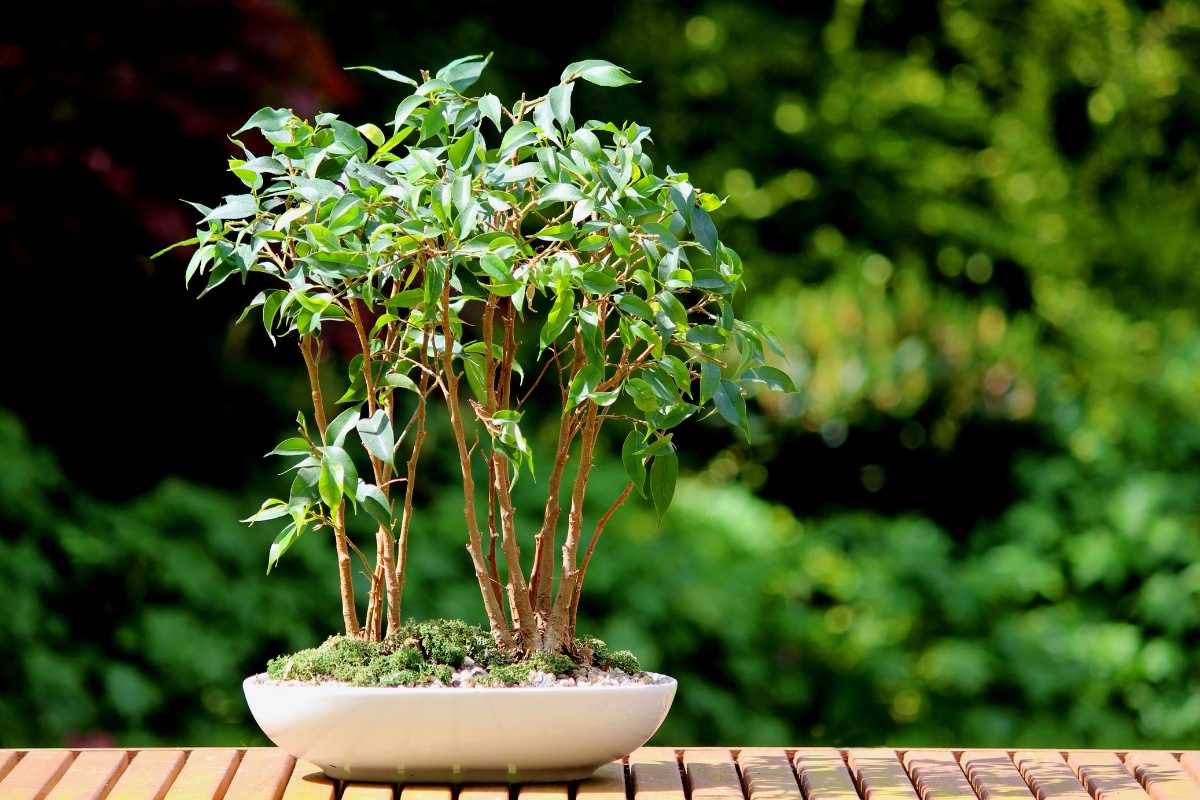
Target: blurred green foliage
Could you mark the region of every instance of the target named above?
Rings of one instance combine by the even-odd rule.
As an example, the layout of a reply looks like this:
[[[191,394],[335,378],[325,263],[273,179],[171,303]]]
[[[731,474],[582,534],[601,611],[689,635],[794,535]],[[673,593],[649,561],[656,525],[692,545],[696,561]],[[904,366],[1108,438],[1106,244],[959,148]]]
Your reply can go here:
[[[591,571],[580,627],[680,678],[679,698],[657,741],[676,743],[804,743],[1107,746],[1195,745],[1200,724],[1200,458],[1200,325],[1197,320],[1200,240],[1200,6],[1179,0],[1151,5],[1069,0],[912,4],[878,0],[792,10],[738,3],[623,5],[576,49],[626,65],[644,84],[622,94],[615,112],[654,126],[658,157],[732,198],[719,223],[747,264],[746,316],[768,320],[787,347],[801,396],[761,395],[753,405],[754,446],[700,422],[679,434],[683,472],[674,507],[661,527],[646,506],[630,505],[612,521]],[[112,731],[123,743],[255,741],[238,682],[276,652],[315,644],[338,625],[331,547],[311,536],[270,580],[262,577],[268,533],[240,527],[262,475],[247,474],[245,493],[169,479],[132,503],[101,502],[76,489],[11,416],[0,422],[0,579],[8,612],[0,620],[0,741],[50,744],[84,731]],[[504,19],[430,22],[398,53],[383,9],[349,32],[326,10],[302,7],[347,62],[413,68],[474,50],[498,49],[493,90],[528,84],[571,58],[525,46],[537,31]],[[461,545],[461,503],[449,465],[434,459],[414,530],[405,613],[482,620]],[[282,408],[303,395],[302,382],[262,369],[237,332],[225,344],[231,375],[266,374]],[[265,450],[287,425],[276,408],[263,411],[280,429],[230,446],[245,454]],[[624,478],[612,459],[597,468],[597,497],[615,493]],[[429,453],[448,452],[446,432],[434,430]],[[522,530],[537,524],[524,502]]]

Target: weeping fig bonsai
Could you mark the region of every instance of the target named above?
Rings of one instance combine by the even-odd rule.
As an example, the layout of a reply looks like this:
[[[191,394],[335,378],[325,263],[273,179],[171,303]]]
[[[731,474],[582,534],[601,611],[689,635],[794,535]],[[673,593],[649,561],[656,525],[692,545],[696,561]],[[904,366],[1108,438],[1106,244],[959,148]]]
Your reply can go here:
[[[392,71],[363,67],[398,84],[404,95],[387,123],[354,125],[329,112],[305,120],[286,108],[261,108],[231,138],[239,152],[227,165],[242,187],[213,206],[194,205],[202,216],[195,237],[177,245],[194,246],[185,280],[203,280],[202,295],[233,279],[256,290],[243,315],[259,318],[267,336],[298,348],[311,391],[311,408],[298,413],[296,433],[270,451],[288,461],[288,491],[266,501],[247,521],[283,525],[270,547],[268,570],[306,533],[328,532],[337,555],[344,636],[378,643],[405,630],[401,606],[416,485],[431,414],[448,414],[464,497],[463,535],[495,649],[513,659],[540,654],[578,656],[575,626],[582,588],[606,525],[628,499],[645,497],[661,515],[672,500],[678,464],[672,431],[692,416],[716,414],[749,434],[744,389],[752,382],[791,391],[787,374],[765,363],[764,348],[779,349],[759,325],[737,317],[733,301],[742,283],[743,262],[720,238],[711,217],[723,200],[692,185],[686,173],[656,169],[649,153],[650,129],[637,123],[592,121],[573,107],[573,92],[582,82],[613,88],[637,82],[623,69],[601,59],[572,63],[545,94],[507,104],[495,95],[468,93],[490,59],[471,55],[415,80]],[[594,521],[584,518],[590,475],[598,455],[618,443],[628,481]],[[557,435],[550,460],[535,467],[526,402],[537,392],[551,395]],[[331,329],[350,329],[357,346],[344,386],[322,386],[319,368]],[[519,525],[512,486],[520,479],[543,481],[544,499],[529,530]],[[346,526],[349,514],[370,516],[375,544],[354,541]],[[357,566],[370,578],[362,616],[351,579]],[[252,130],[271,150],[255,154],[243,141]]]

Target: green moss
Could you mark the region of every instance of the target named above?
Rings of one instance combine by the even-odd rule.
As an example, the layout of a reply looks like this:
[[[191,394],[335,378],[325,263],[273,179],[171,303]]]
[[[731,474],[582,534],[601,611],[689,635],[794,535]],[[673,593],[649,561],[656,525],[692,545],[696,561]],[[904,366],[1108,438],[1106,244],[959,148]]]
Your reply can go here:
[[[556,675],[568,674],[574,671],[576,664],[571,658],[562,654],[534,653],[523,662],[517,665],[528,670],[533,670]]]
[[[621,650],[608,653],[603,666],[610,668],[617,668],[631,675],[642,671],[640,663],[636,656],[631,652],[627,650]]]
[[[437,664],[445,664],[456,668],[461,667],[465,658],[470,657],[477,663],[493,663],[498,651],[490,634],[477,626],[473,626],[459,620],[432,620],[416,624],[415,634],[430,662]]]
[[[594,636],[583,636],[575,639],[575,648],[584,663],[603,664],[610,651],[606,642]]]
[[[489,686],[513,686],[528,681],[529,668],[522,663],[493,666],[488,673],[480,682]]]
[[[419,670],[427,666],[428,662],[418,648],[413,646],[404,646],[389,654],[376,656],[370,663],[380,674],[396,672],[403,670]]]
[[[406,625],[397,633],[383,641],[374,643],[343,636],[332,636],[319,646],[272,659],[267,666],[268,677],[278,680],[322,681],[335,680],[361,686],[419,686],[439,682],[447,685],[468,657],[488,672],[478,680],[482,685],[505,686],[526,684],[531,670],[560,676],[572,674],[580,663],[619,668],[629,673],[640,672],[638,660],[628,651],[611,651],[605,642],[595,637],[580,637],[570,648],[571,656],[561,653],[535,653],[514,664],[512,654],[497,649],[489,631],[457,620],[431,620]]]

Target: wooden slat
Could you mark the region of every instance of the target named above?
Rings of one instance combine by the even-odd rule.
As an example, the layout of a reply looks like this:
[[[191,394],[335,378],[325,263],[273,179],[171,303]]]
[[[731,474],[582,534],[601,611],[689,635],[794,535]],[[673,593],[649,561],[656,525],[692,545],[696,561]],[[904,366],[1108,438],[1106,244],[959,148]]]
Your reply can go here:
[[[1159,751],[1132,751],[1125,756],[1125,764],[1145,788],[1153,800],[1193,800],[1200,796],[1200,786],[1188,774],[1171,753]]]
[[[393,800],[395,787],[391,784],[349,782],[345,784],[341,800]],[[411,787],[416,790],[422,787]]]
[[[8,749],[0,749],[0,779],[2,779],[7,775],[20,759],[21,755],[19,751]]]
[[[1066,763],[1058,752],[1042,750],[1036,751],[1018,751],[1011,757],[1038,800],[1092,800],[1072,769]]]
[[[75,756],[74,752],[66,750],[32,750],[25,754],[0,783],[0,800],[43,800],[67,769]]]
[[[549,783],[545,784],[528,784],[520,786],[517,794],[518,800],[569,800],[569,786],[564,783]]]
[[[410,784],[402,787],[400,795],[401,800],[452,800],[453,794],[453,789],[450,785],[434,784]],[[381,796],[372,800],[387,800]]]
[[[97,750],[95,751],[82,751],[75,759],[47,796],[47,800],[103,800],[129,762],[128,752],[118,750]]]
[[[794,766],[805,797],[809,800],[858,800],[859,796],[854,781],[840,752],[831,748],[804,748],[796,751],[794,755]]]
[[[977,800],[973,789],[952,751],[946,750],[929,750],[922,749],[905,751],[903,762],[922,800]]]
[[[460,788],[458,800],[509,800],[509,786],[501,784],[467,784]]]
[[[335,800],[337,789],[336,782],[324,775],[318,766],[307,761],[297,761],[282,795],[282,800]]]
[[[187,754],[182,750],[146,750],[135,752],[134,756],[109,793],[106,800],[162,800],[184,764]]]
[[[749,800],[803,800],[796,778],[786,753],[781,750],[765,748],[745,748],[738,753],[738,762],[747,791]]]
[[[916,800],[917,794],[911,781],[895,750],[879,748],[855,748],[847,751],[847,764],[859,787],[865,800]]]
[[[1185,771],[1195,780],[1200,781],[1200,751],[1185,751],[1180,756],[1180,762]],[[4,772],[0,769],[0,776]]]
[[[980,800],[1033,800],[1032,792],[1025,780],[1007,752],[1002,750],[968,750],[961,754],[960,765]]]
[[[639,749],[629,756],[630,774],[635,800],[684,800],[685,794],[678,761],[674,749],[653,747]]]
[[[1148,795],[1141,785],[1125,766],[1115,753],[1100,751],[1072,751],[1067,754],[1067,761],[1094,800],[1148,800]]]
[[[744,800],[743,789],[731,751],[727,749],[709,748],[699,748],[683,751],[683,762],[686,772],[687,782],[692,800]]]
[[[225,794],[224,800],[279,800],[292,775],[296,760],[284,751],[272,748],[248,750],[243,757],[233,777]]]
[[[601,767],[589,778],[579,783],[576,789],[576,800],[626,800],[625,777],[624,765],[619,761],[614,761]]]
[[[190,752],[183,766],[165,796],[166,800],[215,800],[222,797],[229,785],[241,757],[241,752],[235,749],[219,749],[194,750]]]

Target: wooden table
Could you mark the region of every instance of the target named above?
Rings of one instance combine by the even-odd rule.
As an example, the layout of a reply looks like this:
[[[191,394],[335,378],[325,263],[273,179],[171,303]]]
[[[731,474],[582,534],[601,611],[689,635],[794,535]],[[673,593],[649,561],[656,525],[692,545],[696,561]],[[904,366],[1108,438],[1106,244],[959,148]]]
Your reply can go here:
[[[272,748],[243,749],[182,749],[0,750],[0,800],[404,800],[977,800],[1200,800],[1200,752],[1167,751],[876,749],[799,748],[695,749],[642,748],[626,761],[609,764],[590,779],[577,784],[490,786],[393,785],[330,781],[312,767]]]

